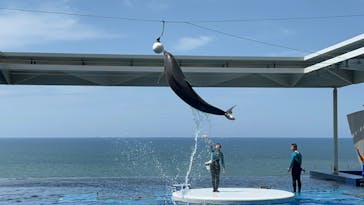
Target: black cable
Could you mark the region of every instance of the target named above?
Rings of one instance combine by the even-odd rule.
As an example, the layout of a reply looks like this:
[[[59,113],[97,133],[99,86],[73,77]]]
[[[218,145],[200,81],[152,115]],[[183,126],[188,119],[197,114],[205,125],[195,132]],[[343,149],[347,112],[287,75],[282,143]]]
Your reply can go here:
[[[270,46],[282,48],[295,51],[302,53],[314,54],[318,54],[329,57],[337,57],[339,56],[334,56],[329,54],[321,53],[313,51],[311,51],[300,49],[295,48],[282,45],[268,42],[254,39],[247,37],[241,36],[234,34],[229,33],[215,29],[209,27],[203,26],[189,22],[184,22],[184,23],[195,27],[201,29],[217,33],[223,35],[239,39],[253,42]]]
[[[314,52],[308,51],[307,51],[290,47],[278,44],[262,41],[254,39],[247,37],[241,36],[234,34],[229,33],[215,29],[209,27],[203,26],[189,22],[185,22],[185,24],[187,24],[196,27],[200,29],[206,30],[220,34],[231,37],[243,40],[254,42],[261,44],[267,45],[269,46],[282,48],[300,52],[307,53],[312,53]]]
[[[161,20],[153,19],[134,18],[123,17],[111,16],[106,16],[90,14],[84,14],[74,13],[55,11],[48,11],[40,10],[24,9],[6,8],[0,7],[0,10],[18,11],[23,12],[37,13],[54,14],[62,15],[77,16],[86,17],[97,18],[110,19],[126,21],[146,22],[161,22]]]
[[[318,16],[296,17],[288,17],[266,18],[256,18],[236,19],[214,20],[188,20],[190,21],[184,20],[165,20],[165,22],[172,23],[184,23],[188,22],[193,23],[223,23],[246,22],[269,21],[282,21],[305,20],[329,19],[341,18],[345,18],[364,17],[364,14],[350,14],[346,15],[338,15]],[[156,19],[134,18],[124,17],[112,16],[108,16],[89,14],[72,13],[68,12],[56,11],[50,11],[30,9],[10,8],[0,7],[0,10],[18,11],[22,12],[41,13],[76,16],[96,18],[112,19],[119,20],[129,21],[148,22],[161,22],[161,20]]]
[[[176,23],[187,24],[195,27],[201,29],[206,30],[227,36],[239,39],[258,43],[274,47],[277,47],[295,51],[305,53],[318,53],[316,52],[303,50],[269,42],[258,40],[252,38],[241,36],[212,28],[200,25],[195,23],[224,23],[260,21],[274,21],[297,20],[325,19],[341,18],[364,17],[364,14],[335,15],[327,16],[322,16],[300,17],[291,17],[269,18],[261,18],[239,19],[213,20],[200,20],[190,21],[168,20],[149,19],[141,18],[118,17],[116,16],[106,16],[90,14],[84,14],[74,13],[55,11],[49,11],[28,9],[8,8],[0,7],[0,10],[18,11],[22,12],[41,13],[52,14],[65,15],[85,17],[98,18],[118,20],[126,21],[143,22],[157,23],[162,22],[163,26],[161,34],[158,40],[163,36],[166,23]]]
[[[157,40],[159,43],[161,38],[164,34],[165,28],[165,22],[166,21],[162,20],[162,31],[160,35],[157,39]]]
[[[364,17],[364,14],[349,14],[347,15],[335,15],[321,16],[293,17],[286,17],[266,18],[256,18],[236,19],[216,20],[198,20],[190,21],[188,22],[197,23],[229,23],[248,22],[268,21],[287,21],[306,20],[310,20],[327,19],[346,18]]]

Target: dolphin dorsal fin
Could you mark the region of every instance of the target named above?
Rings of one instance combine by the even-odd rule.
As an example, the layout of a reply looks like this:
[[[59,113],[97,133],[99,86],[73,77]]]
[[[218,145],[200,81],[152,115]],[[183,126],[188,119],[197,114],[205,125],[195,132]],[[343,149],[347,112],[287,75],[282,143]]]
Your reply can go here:
[[[192,89],[192,86],[190,82],[186,80],[185,81]]]

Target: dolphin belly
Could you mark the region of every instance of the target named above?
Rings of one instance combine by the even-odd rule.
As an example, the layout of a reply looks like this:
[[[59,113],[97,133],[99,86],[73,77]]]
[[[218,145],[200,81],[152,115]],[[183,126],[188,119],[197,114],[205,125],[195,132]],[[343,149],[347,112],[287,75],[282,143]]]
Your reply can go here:
[[[196,109],[200,110],[200,111],[212,114],[219,115],[224,115],[225,111],[222,110],[209,104],[200,97],[192,88],[186,80],[184,84],[178,84],[178,80],[177,82],[174,78],[169,78],[167,81],[174,92],[185,102]]]
[[[194,108],[203,112],[218,115],[224,115],[231,120],[235,118],[232,115],[231,110],[228,112],[222,110],[216,107],[211,105],[201,98],[194,90],[190,84],[186,81],[183,73],[173,55],[167,52],[164,52],[164,62],[165,76],[168,83],[171,88],[175,93],[178,96],[185,102]]]

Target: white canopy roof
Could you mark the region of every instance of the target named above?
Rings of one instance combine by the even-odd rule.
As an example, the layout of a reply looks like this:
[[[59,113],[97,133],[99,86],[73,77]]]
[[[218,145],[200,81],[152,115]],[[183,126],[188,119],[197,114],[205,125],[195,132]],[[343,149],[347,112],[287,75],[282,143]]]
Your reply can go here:
[[[217,56],[176,56],[176,57],[188,80],[193,86],[204,87],[340,87],[364,82],[364,34],[353,38],[304,57],[239,57]],[[0,56],[0,84],[47,85],[87,85],[110,86],[167,86],[166,81],[157,82],[163,70],[163,56],[157,55],[116,55],[92,54],[34,53],[2,52]]]

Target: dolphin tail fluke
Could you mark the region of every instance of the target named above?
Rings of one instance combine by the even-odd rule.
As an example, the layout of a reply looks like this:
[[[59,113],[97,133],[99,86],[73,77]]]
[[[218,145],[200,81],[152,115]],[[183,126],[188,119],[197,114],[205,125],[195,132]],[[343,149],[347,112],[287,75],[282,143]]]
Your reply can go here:
[[[235,109],[236,105],[233,106],[224,113],[226,114],[224,114],[227,119],[231,120],[235,120],[235,118],[232,113],[234,107]]]

